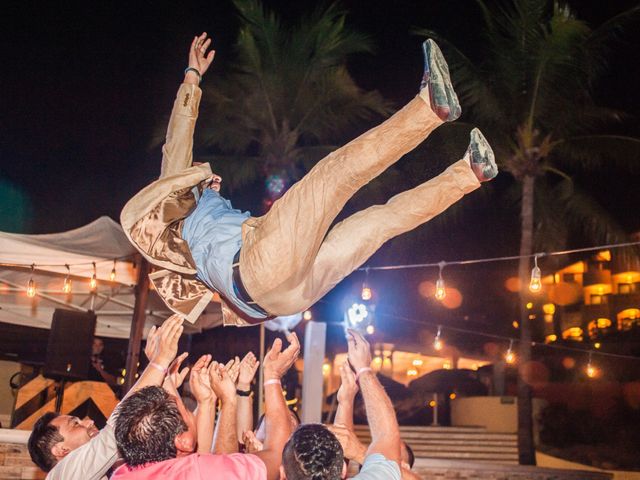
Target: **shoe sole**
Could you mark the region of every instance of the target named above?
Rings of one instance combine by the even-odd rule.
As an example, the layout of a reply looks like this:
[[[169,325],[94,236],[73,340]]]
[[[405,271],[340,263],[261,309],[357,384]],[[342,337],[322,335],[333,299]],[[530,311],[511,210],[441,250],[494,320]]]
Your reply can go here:
[[[490,180],[498,174],[498,168],[495,159],[495,155],[490,145],[478,128],[474,128],[470,134],[470,142],[468,151],[472,168],[481,182]]]
[[[461,109],[458,98],[451,81],[448,65],[438,45],[433,40],[429,39],[422,43],[424,62],[424,74],[421,89],[428,87],[429,91],[430,102],[435,113],[444,121],[451,122],[457,119],[461,113]]]

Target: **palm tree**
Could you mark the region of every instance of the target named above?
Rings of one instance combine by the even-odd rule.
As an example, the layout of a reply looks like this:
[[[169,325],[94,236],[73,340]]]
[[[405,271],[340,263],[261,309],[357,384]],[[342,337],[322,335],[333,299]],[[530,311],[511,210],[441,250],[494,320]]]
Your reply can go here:
[[[576,18],[569,8],[551,0],[502,0],[489,9],[483,0],[475,0],[483,17],[483,56],[475,63],[451,42],[426,29],[418,29],[416,33],[429,36],[440,42],[447,55],[458,93],[469,118],[485,131],[505,171],[510,174],[519,193],[521,229],[520,256],[530,256],[536,248],[554,248],[566,240],[566,232],[577,231],[593,241],[620,241],[626,236],[596,203],[581,191],[569,173],[601,169],[606,166],[630,167],[639,159],[640,139],[607,133],[610,126],[622,118],[621,113],[596,105],[591,88],[607,67],[607,56],[623,32],[640,17],[640,6],[622,13],[595,29]],[[518,389],[518,443],[520,464],[536,464],[532,433],[531,394],[527,384],[520,375]],[[521,326],[520,362],[525,365],[531,358],[531,331],[525,306],[531,295],[522,288],[520,296]],[[528,257],[519,263],[519,276],[523,285],[527,285],[531,267]]]
[[[225,183],[233,189],[251,184],[266,177],[269,203],[282,193],[286,187],[299,178],[316,162],[335,148],[335,142],[341,138],[340,133],[353,128],[365,120],[390,114],[390,105],[376,92],[365,92],[357,86],[347,70],[346,61],[350,55],[371,52],[372,46],[368,38],[349,29],[345,22],[346,13],[334,5],[316,11],[295,25],[285,26],[275,14],[265,10],[258,0],[233,0],[240,14],[241,23],[233,64],[225,67],[227,74],[217,79],[211,87],[205,87],[203,98],[208,115],[200,121],[200,143],[216,153],[200,158],[214,163],[214,169],[225,178]]]

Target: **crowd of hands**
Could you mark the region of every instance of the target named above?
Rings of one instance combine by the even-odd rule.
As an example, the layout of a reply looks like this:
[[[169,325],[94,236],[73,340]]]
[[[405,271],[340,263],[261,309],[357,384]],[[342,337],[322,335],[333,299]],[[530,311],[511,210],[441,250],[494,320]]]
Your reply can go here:
[[[201,356],[190,368],[181,366],[189,354],[178,354],[178,341],[183,330],[182,319],[176,315],[165,321],[159,328],[153,327],[148,334],[145,352],[149,362],[167,370],[162,387],[182,404],[178,390],[186,380],[197,405],[195,412],[187,412],[198,440],[193,450],[199,453],[229,454],[240,452],[257,454],[266,463],[270,478],[278,478],[277,471],[281,463],[282,447],[295,428],[279,385],[280,381],[293,365],[300,354],[300,344],[295,332],[286,336],[288,344],[285,349],[282,339],[277,338],[265,355],[262,367],[251,351],[242,358],[236,357],[226,363],[218,362],[209,354]],[[338,405],[333,424],[327,426],[341,444],[345,459],[363,464],[366,456],[372,453],[381,453],[400,465],[403,479],[419,479],[402,460],[398,426],[392,404],[370,368],[372,358],[369,342],[356,331],[349,330],[347,335],[348,359],[340,368],[341,385],[337,393]],[[265,387],[266,437],[259,437],[253,429],[253,409],[251,396],[237,396],[237,391],[248,392],[260,365],[263,370],[263,379]],[[354,431],[353,418],[353,407],[356,396],[361,386],[373,441],[367,446],[360,441]],[[366,373],[358,383],[357,372]],[[214,431],[217,404],[220,408]],[[268,389],[267,385],[277,385],[273,392]],[[281,415],[273,415],[277,410]]]

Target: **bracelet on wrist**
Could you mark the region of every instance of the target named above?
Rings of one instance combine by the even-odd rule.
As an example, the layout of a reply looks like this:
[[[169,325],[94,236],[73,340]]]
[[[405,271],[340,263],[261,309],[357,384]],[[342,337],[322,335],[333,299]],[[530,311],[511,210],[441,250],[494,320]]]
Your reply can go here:
[[[278,379],[272,379],[268,380],[265,380],[263,384],[265,387],[269,385],[275,385],[273,384],[281,385],[281,381]]]
[[[251,392],[250,388],[249,390],[242,390],[237,388],[236,391],[236,395],[242,397],[250,397],[252,392]]]
[[[184,75],[191,71],[191,72],[195,73],[198,78],[198,82],[199,84],[202,80],[202,76],[200,72],[196,68],[192,67],[187,67],[184,71]]]
[[[361,368],[357,371],[355,379],[356,379],[356,382],[358,382],[360,377],[363,373],[370,372],[372,372],[372,368],[370,367],[364,367],[362,368]]]
[[[169,370],[165,367],[155,362],[150,362],[149,365],[150,366],[162,372],[166,375],[168,371]]]

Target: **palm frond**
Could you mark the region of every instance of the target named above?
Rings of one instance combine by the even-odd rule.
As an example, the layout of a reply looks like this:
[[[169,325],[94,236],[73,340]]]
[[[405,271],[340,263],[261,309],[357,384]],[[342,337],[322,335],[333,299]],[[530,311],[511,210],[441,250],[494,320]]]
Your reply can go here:
[[[629,172],[640,172],[640,139],[621,135],[592,134],[572,137],[559,142],[554,146],[553,155],[554,162],[572,167],[578,167],[587,171],[611,167]]]

